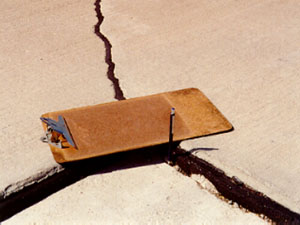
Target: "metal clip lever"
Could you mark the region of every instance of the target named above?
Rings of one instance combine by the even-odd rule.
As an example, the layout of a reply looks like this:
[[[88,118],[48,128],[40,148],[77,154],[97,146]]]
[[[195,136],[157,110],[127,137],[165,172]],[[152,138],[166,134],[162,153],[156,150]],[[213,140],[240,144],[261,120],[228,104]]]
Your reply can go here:
[[[175,108],[172,107],[171,109],[170,118],[170,122],[169,126],[170,124],[169,131],[169,141],[168,158],[168,163],[170,164],[174,164],[172,154],[173,141],[174,127],[174,122],[175,112]]]
[[[58,117],[58,121],[53,120],[53,119],[41,117],[40,119],[55,131],[61,134],[65,137],[69,144],[76,148],[75,144],[69,131],[65,121],[64,119],[60,114]]]

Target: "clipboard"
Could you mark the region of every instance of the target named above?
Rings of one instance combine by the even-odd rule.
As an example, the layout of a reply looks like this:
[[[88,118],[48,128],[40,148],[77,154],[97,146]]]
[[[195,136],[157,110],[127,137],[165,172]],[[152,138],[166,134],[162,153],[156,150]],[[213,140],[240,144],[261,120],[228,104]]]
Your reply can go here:
[[[193,88],[179,90],[113,102],[47,113],[42,115],[42,124],[46,134],[49,145],[55,160],[59,163],[75,161],[120,152],[138,149],[168,143],[169,139],[169,127],[170,123],[169,118],[171,108],[176,108],[176,115],[174,120],[173,135],[173,141],[179,141],[229,131],[233,129],[231,124],[200,90]],[[44,120],[51,121],[58,126],[57,130],[53,129],[54,125]],[[63,132],[69,132],[70,137],[66,139],[67,134],[63,134]],[[60,127],[64,128],[65,130],[61,132]],[[74,143],[69,143],[71,138]]]

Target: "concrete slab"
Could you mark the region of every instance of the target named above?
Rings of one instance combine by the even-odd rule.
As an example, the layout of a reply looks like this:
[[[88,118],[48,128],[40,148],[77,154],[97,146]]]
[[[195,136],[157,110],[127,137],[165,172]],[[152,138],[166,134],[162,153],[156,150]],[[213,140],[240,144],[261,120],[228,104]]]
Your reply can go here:
[[[1,78],[0,87],[0,156],[1,160],[0,167],[0,191],[4,196],[29,184],[40,180],[62,169],[55,162],[48,145],[40,141],[43,132],[39,118],[43,113],[69,108],[101,103],[102,102],[113,101],[114,92],[110,81],[106,78],[107,66],[104,60],[105,56],[104,44],[94,33],[94,25],[98,22],[93,3],[78,0],[74,1],[14,1],[1,1],[0,6],[1,11],[0,20],[0,74]]]
[[[181,146],[189,150],[193,150],[196,155],[209,161],[229,174],[237,176],[246,183],[293,210],[300,212],[300,189],[295,188],[300,185],[300,173],[299,130],[300,124],[297,117],[300,107],[298,100],[300,96],[299,86],[300,56],[299,46],[300,40],[300,2],[295,0],[284,1],[274,0],[263,1],[255,0],[246,2],[242,1],[173,1],[140,1],[114,0],[108,1],[104,0],[101,7],[106,20],[102,26],[104,32],[108,36],[113,47],[112,52],[116,65],[116,74],[126,97],[133,97],[188,87],[197,87],[205,93],[235,127],[235,131],[231,133],[183,142]],[[214,151],[203,151],[206,149],[219,149]]]
[[[42,113],[104,102],[113,100],[114,93],[110,82],[106,77],[105,50],[103,45],[95,34],[93,26],[98,22],[93,4],[81,1],[45,2],[26,1],[21,4],[15,1],[5,1],[0,3],[2,9],[0,28],[3,35],[0,40],[1,74],[3,82],[0,86],[3,91],[1,96],[1,138],[0,191],[5,195],[33,182],[37,182],[63,169],[55,163],[47,145],[40,142],[39,138],[42,134],[39,117]],[[233,116],[234,122],[239,121],[240,117],[234,117],[235,111],[227,108],[234,102],[232,98],[243,89],[244,82],[248,91],[261,70],[255,70],[253,76],[241,76],[252,66],[259,49],[244,52],[238,48],[242,46],[245,50],[257,43],[265,49],[269,39],[257,32],[255,27],[253,36],[249,35],[247,24],[252,18],[252,13],[260,10],[263,18],[265,7],[271,7],[271,15],[277,15],[278,1],[241,3],[231,1],[225,4],[187,1],[183,2],[145,2],[107,1],[102,8],[105,12],[105,33],[113,45],[114,61],[118,62],[117,75],[121,77],[121,87],[124,88],[126,97],[133,97],[192,86],[196,86],[206,93],[227,117]],[[163,221],[172,223],[214,223],[238,221],[243,224],[248,223],[266,223],[255,215],[240,210],[235,204],[234,208],[214,196],[218,194],[203,177],[193,177],[197,182],[180,174],[165,164],[114,171],[116,172],[91,176],[51,196],[47,199],[13,217],[4,223],[59,223],[63,220],[70,223],[80,221],[116,223],[120,221],[136,222],[149,221],[155,223]],[[289,48],[277,51],[284,51],[289,57],[287,62],[283,60],[283,66],[289,65],[291,69],[287,76],[297,81],[296,77],[292,73],[296,64],[289,50],[296,45],[297,37],[293,36],[288,43]],[[289,21],[280,23],[284,31],[286,23],[297,24],[295,3],[290,3],[280,15]],[[273,34],[277,27],[266,17],[260,28],[264,30],[269,21],[274,27],[263,34]],[[225,28],[234,23],[237,18],[241,19],[231,36]],[[221,142],[217,140],[214,144],[224,143],[222,150],[231,151],[227,145],[235,140],[232,136],[227,136],[233,141]],[[271,52],[266,51],[266,60],[261,56],[258,60],[273,61]],[[234,169],[223,160],[217,166]],[[239,176],[247,178],[244,168],[239,168]],[[236,51],[235,59],[231,59],[226,56]],[[240,68],[238,58],[243,56],[244,63]],[[201,18],[209,22],[199,27]],[[190,147],[196,151],[200,144],[196,143]],[[220,71],[231,68],[226,76]],[[254,20],[253,24],[258,26],[260,21]],[[266,185],[257,182],[259,188]],[[290,204],[290,198],[282,198]],[[203,29],[206,36],[201,40]],[[236,44],[240,39],[247,42]],[[252,107],[256,94],[250,102]],[[239,74],[233,70],[237,66]],[[213,155],[210,161],[218,158]],[[238,103],[245,107],[240,99]],[[206,71],[203,76],[196,76]],[[258,180],[255,176],[253,183]],[[210,78],[207,74],[213,74]]]
[[[173,168],[165,164],[159,164],[115,171],[111,173],[90,176],[52,195],[43,201],[27,209],[8,220],[4,221],[3,225],[14,224],[61,224],[87,223],[90,224],[117,224],[121,223],[136,224],[199,224],[199,222],[205,224],[233,224],[268,224],[257,215],[242,210],[235,205],[231,205],[221,200],[210,192],[214,192],[213,186],[206,180],[202,177],[196,177],[198,183],[192,179],[179,173]]]

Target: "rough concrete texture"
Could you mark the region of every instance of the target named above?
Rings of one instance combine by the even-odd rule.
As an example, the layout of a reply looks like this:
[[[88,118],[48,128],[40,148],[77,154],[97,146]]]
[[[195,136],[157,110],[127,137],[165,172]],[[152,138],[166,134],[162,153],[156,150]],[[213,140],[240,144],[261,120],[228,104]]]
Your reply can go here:
[[[41,142],[40,138],[43,134],[40,117],[43,113],[109,101],[113,100],[114,93],[110,82],[106,76],[107,66],[104,60],[105,56],[104,46],[100,39],[94,34],[94,26],[98,20],[95,16],[93,2],[88,3],[79,0],[71,1],[14,1],[4,1],[0,3],[1,14],[0,19],[0,74],[1,78],[0,87],[0,156],[1,160],[0,167],[0,193],[7,195],[25,185],[57,172],[60,168],[54,161],[48,145]]]
[[[193,150],[196,155],[212,163],[229,174],[237,176],[246,183],[296,212],[300,213],[300,188],[295,188],[300,185],[300,171],[299,132],[300,123],[298,119],[300,91],[299,87],[300,55],[299,45],[300,41],[300,2],[296,0],[240,1],[150,1],[104,0],[101,7],[106,20],[102,26],[103,32],[108,36],[113,47],[112,51],[116,65],[116,74],[126,97],[132,97],[188,87],[197,87],[205,93],[235,127],[235,132],[184,142],[180,145],[188,150]],[[210,151],[200,150],[204,147],[218,150]]]
[[[106,77],[107,67],[103,42],[94,33],[94,25],[98,23],[93,2],[78,1],[43,1],[26,1],[21,3],[16,1],[1,1],[0,6],[1,10],[0,21],[1,36],[0,43],[0,58],[1,90],[0,97],[0,142],[1,146],[0,153],[1,162],[0,167],[0,185],[1,197],[6,197],[10,194],[24,187],[40,181],[64,169],[54,162],[53,158],[48,145],[41,142],[39,138],[43,135],[41,124],[39,118],[42,113],[111,101],[115,93],[110,81]],[[63,223],[86,222],[93,223],[142,222],[147,221],[155,223],[167,222],[178,223],[184,222],[194,224],[200,221],[212,223],[239,221],[243,223],[266,223],[257,216],[229,205],[202,188],[208,186],[204,178],[200,178],[202,186],[193,180],[180,174],[166,164],[161,164],[155,166],[141,167],[104,174],[91,176],[51,196],[47,199],[4,222],[8,224],[55,223]]]
[[[226,2],[186,1],[147,1],[105,0],[101,3],[106,22],[100,27],[113,45],[113,61],[117,64],[116,73],[126,97],[134,97],[193,86],[201,89],[233,124],[236,130],[231,133],[182,143],[182,146],[219,167],[294,210],[299,211],[299,189],[293,189],[300,184],[300,178],[296,176],[300,169],[296,162],[300,155],[296,151],[299,144],[297,139],[299,123],[296,119],[296,113],[300,107],[296,101],[300,93],[298,89],[299,59],[299,2],[272,0],[262,2],[257,0],[246,2],[230,0]],[[94,2],[76,1],[27,1],[21,3],[14,0],[1,2],[0,71],[1,77],[0,134],[0,189],[6,193],[17,189],[26,183],[34,182],[62,169],[54,161],[48,146],[39,141],[42,131],[39,117],[42,113],[104,102],[112,101],[115,94],[110,82],[106,77],[105,50],[102,42],[94,33],[94,26],[98,21],[95,14]],[[124,222],[183,223],[195,224],[200,221],[204,223],[265,223],[259,217],[231,206],[207,192],[206,181],[193,180],[180,174],[165,164],[141,167],[91,176],[72,185],[10,219],[5,223],[71,223],[75,221],[113,223]],[[206,147],[216,151],[202,151],[198,148]]]
[[[76,223],[101,224],[197,224],[238,224],[268,224],[263,220],[255,214],[245,212],[235,205],[230,205],[226,202],[219,199],[214,195],[209,192],[215,191],[205,179],[196,177],[199,183],[197,183],[192,179],[179,173],[173,168],[165,164],[154,165],[115,171],[111,173],[90,176],[54,194],[43,201],[29,208],[18,214],[9,220],[5,221],[2,225],[15,224],[72,224]]]

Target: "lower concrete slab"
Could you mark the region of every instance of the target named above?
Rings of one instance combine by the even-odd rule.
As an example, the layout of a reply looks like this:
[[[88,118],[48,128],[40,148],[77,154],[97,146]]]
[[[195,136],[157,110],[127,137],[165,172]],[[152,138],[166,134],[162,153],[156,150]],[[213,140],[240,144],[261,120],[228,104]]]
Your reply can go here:
[[[40,180],[59,171],[61,167],[55,163],[48,145],[41,142],[39,137],[44,136],[40,118],[43,113],[87,105],[96,104],[113,100],[114,93],[110,81],[106,78],[107,66],[105,59],[105,50],[103,42],[94,34],[94,26],[98,21],[94,7],[94,2],[77,1],[1,1],[0,29],[1,34],[0,41],[0,123],[0,187],[1,197],[6,196],[24,186]]]
[[[229,120],[236,129],[230,133],[183,142],[181,146],[222,169],[229,174],[236,176],[257,190],[261,191],[280,203],[299,213],[300,209],[300,189],[296,188],[300,183],[299,145],[299,126],[298,113],[300,109],[299,99],[300,95],[299,87],[300,55],[299,47],[300,31],[299,1],[294,0],[284,1],[274,0],[262,1],[219,1],[215,2],[199,1],[129,1],[125,0],[111,1],[103,0],[102,9],[105,19],[102,28],[111,41],[117,76],[126,97],[133,97],[188,87],[196,87],[203,91]]]
[[[257,215],[241,209],[236,205],[231,205],[218,198],[213,194],[214,190],[213,186],[204,177],[195,177],[196,181],[188,177],[181,174],[173,168],[166,164],[162,164],[150,165],[115,171],[110,173],[93,175],[86,178],[56,193],[39,203],[25,210],[11,218],[3,222],[3,225],[14,224],[72,224],[76,223],[101,224],[145,224],[218,224],[222,223],[229,224],[269,224]]]

